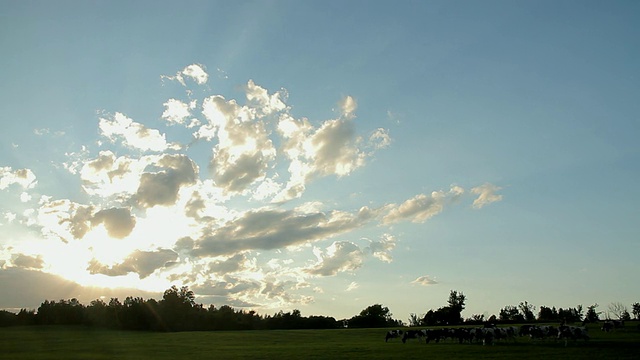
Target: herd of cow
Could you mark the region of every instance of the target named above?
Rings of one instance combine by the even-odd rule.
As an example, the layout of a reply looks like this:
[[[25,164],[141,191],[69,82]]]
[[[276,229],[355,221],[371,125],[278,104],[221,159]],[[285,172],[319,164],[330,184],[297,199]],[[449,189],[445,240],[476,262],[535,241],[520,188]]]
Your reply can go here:
[[[432,329],[408,330],[394,330],[388,331],[385,338],[385,343],[392,339],[401,339],[403,343],[413,339],[420,341],[424,340],[427,344],[431,342],[438,343],[442,341],[447,341],[462,343],[480,343],[484,345],[491,345],[499,341],[516,341],[516,337],[528,337],[533,340],[543,340],[548,339],[561,340],[565,341],[565,346],[569,340],[588,340],[589,336],[586,327],[571,326],[565,325],[556,326],[548,325],[521,325],[523,326],[497,327],[493,326],[481,327],[440,328]]]

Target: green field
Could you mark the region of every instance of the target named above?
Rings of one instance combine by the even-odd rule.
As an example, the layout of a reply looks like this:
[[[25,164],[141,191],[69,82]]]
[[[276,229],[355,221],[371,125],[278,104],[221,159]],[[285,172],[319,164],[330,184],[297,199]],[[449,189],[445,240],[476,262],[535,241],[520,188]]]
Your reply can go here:
[[[640,332],[635,323],[630,323],[624,328],[605,334],[594,325],[589,328],[591,341],[564,344],[553,340],[533,342],[526,338],[519,338],[515,341],[498,343],[493,346],[451,343],[427,344],[413,339],[404,344],[398,339],[384,343],[385,329],[297,330],[271,330],[249,331],[163,333],[114,331],[80,327],[61,327],[53,326],[0,328],[0,359],[8,359],[221,359],[412,359],[416,358],[431,359],[445,358],[452,359],[500,358],[511,359],[640,359]]]

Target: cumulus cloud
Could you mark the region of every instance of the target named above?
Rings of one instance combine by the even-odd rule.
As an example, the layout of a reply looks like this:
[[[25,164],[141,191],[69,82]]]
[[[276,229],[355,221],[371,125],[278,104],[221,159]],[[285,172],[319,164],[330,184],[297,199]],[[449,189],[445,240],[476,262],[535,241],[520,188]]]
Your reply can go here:
[[[369,258],[389,263],[399,240],[381,230],[382,235],[352,241],[334,241],[337,237],[371,225],[369,229],[384,227],[403,221],[423,223],[463,197],[465,190],[457,186],[378,206],[332,210],[332,204],[312,201],[287,202],[302,197],[311,182],[322,177],[346,177],[364,165],[376,151],[391,145],[388,129],[372,128],[361,134],[356,129],[358,102],[349,95],[339,100],[334,119],[312,120],[291,115],[285,89],[272,92],[250,80],[242,88],[246,98],[239,101],[215,94],[192,100],[196,94],[187,89],[188,99],[171,98],[166,101],[160,120],[173,131],[190,132],[193,138],[189,149],[168,142],[164,134],[120,113],[99,116],[100,135],[125,147],[114,147],[102,138],[96,155],[93,145],[66,156],[74,161],[64,165],[72,174],[79,176],[84,193],[69,200],[42,196],[37,209],[21,211],[25,220],[17,222],[40,228],[46,239],[62,239],[64,243],[48,241],[82,258],[76,266],[83,276],[102,275],[94,278],[117,282],[119,276],[181,281],[195,291],[200,301],[239,306],[287,306],[314,301],[303,292],[323,292],[312,280],[359,270]],[[37,184],[35,175],[28,169],[16,170],[0,167],[0,189],[21,185],[23,208],[31,203],[31,196],[25,192]],[[203,65],[193,64],[166,78],[186,86],[207,84],[209,77]],[[48,256],[46,266],[41,257],[21,254],[0,259],[2,266],[41,269],[53,267]],[[501,199],[497,188],[486,184],[471,190],[478,197],[472,205],[477,208]],[[426,276],[415,279],[414,284],[435,284]],[[297,255],[308,256],[311,251],[316,258],[307,263]],[[12,222],[18,215],[4,211],[4,217]],[[353,281],[346,289],[350,291],[360,286]],[[109,237],[128,241],[109,241],[105,235]],[[209,167],[201,173],[198,164]],[[198,153],[204,145],[208,154]]]
[[[305,270],[307,272],[313,275],[326,276],[333,276],[340,272],[349,271],[353,271],[361,267],[365,258],[365,254],[355,243],[340,241],[342,242],[335,242],[324,251],[314,247],[314,252],[319,261],[313,266]]]
[[[425,286],[434,285],[439,283],[427,275],[423,276],[421,276],[417,278],[411,282],[413,284]]]
[[[472,207],[479,209],[489,204],[502,200],[502,195],[496,194],[497,191],[501,190],[501,187],[488,183],[482,185],[471,189],[471,193],[478,195],[477,199],[473,203]]]
[[[197,103],[195,100],[190,102],[188,104],[177,99],[172,98],[163,104],[166,107],[161,117],[163,119],[170,125],[179,124],[187,126],[189,128],[194,127],[200,125],[200,122],[196,119],[190,118],[191,114],[191,110],[195,108]]]
[[[34,187],[37,184],[36,177],[33,172],[29,169],[20,169],[14,170],[10,167],[0,167],[0,190],[3,190],[14,184],[18,185],[25,189],[29,189]]]
[[[42,230],[45,235],[54,235],[65,241],[72,239],[82,239],[91,228],[91,221],[94,209],[94,206],[88,206],[73,202],[69,200],[64,199],[62,200],[47,200],[38,210],[38,223],[43,226]]]
[[[136,149],[144,151],[149,151],[160,152],[170,148],[175,149],[180,147],[176,144],[170,144],[166,142],[165,135],[154,129],[148,128],[142,124],[134,121],[118,111],[115,115],[110,118],[100,118],[99,127],[103,136],[107,137],[110,141],[115,142],[121,138],[124,145]]]
[[[185,77],[190,79],[199,85],[203,85],[207,83],[209,76],[204,66],[200,64],[192,64],[187,66],[183,69],[177,72],[174,76],[162,75],[161,78],[164,79],[173,80],[177,81],[184,86],[188,86],[185,80]]]
[[[384,262],[390,263],[392,261],[392,257],[391,252],[396,246],[397,240],[393,235],[387,234],[383,234],[379,241],[371,241],[368,249],[369,249],[374,257]]]
[[[42,269],[44,266],[44,262],[41,256],[33,256],[22,254],[17,254],[12,259],[12,264],[16,267],[28,269]]]
[[[144,208],[148,208],[158,205],[174,205],[178,198],[178,192],[182,186],[195,183],[198,172],[198,167],[190,158],[185,155],[163,155],[153,164],[161,170],[154,172],[146,172],[141,175],[139,186],[135,195],[138,205]]]
[[[91,221],[92,226],[95,226],[103,223],[108,233],[112,237],[121,239],[129,235],[135,226],[136,220],[128,208],[111,208],[96,212]]]
[[[131,273],[137,273],[142,280],[158,270],[172,266],[178,258],[178,254],[172,250],[166,249],[159,249],[154,251],[148,251],[136,250],[125,258],[123,262],[110,266],[102,264],[95,259],[91,260],[87,269],[92,274],[102,274],[110,276],[122,276]]]
[[[208,269],[210,273],[221,274],[221,275],[243,271],[250,267],[251,265],[245,254],[237,254],[222,260],[217,260],[213,261],[208,265]]]

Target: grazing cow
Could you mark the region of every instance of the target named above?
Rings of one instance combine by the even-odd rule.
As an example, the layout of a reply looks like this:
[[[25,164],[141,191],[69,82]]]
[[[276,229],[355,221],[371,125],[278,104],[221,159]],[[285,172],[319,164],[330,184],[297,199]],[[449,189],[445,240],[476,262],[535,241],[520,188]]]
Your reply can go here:
[[[610,321],[605,321],[602,326],[601,329],[601,330],[605,332],[609,332],[614,329],[614,323]]]
[[[427,335],[427,334],[426,330],[409,330],[405,331],[402,338],[402,342],[405,343],[409,339],[421,339]]]
[[[394,339],[400,337],[403,333],[403,331],[401,330],[391,330],[387,332],[385,338],[385,342],[388,342],[389,339]]]
[[[564,325],[559,327],[557,336],[558,340],[565,340],[565,347],[569,339],[574,341],[579,340],[585,340],[585,341],[589,340],[589,336],[586,327],[582,327],[568,326]]]

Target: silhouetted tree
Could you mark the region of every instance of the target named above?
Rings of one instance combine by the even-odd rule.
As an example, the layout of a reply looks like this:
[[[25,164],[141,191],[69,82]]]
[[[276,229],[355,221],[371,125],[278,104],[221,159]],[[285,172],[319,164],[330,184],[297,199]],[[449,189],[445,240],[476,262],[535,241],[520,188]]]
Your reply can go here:
[[[519,312],[518,307],[510,305],[506,306],[500,310],[499,316],[499,320],[503,322],[523,322],[524,320],[524,316]]]
[[[597,303],[587,307],[587,311],[585,316],[585,320],[589,322],[597,322],[601,319],[599,319],[599,314],[600,316],[601,312],[597,312],[596,309],[599,305]]]
[[[535,308],[536,307],[531,304],[530,304],[526,301],[522,302],[518,305],[519,310],[523,317],[525,322],[531,322],[535,320],[535,316],[534,314]]]
[[[420,319],[418,315],[414,313],[410,313],[409,322],[409,326],[420,326],[422,323],[422,319]]]
[[[623,304],[619,302],[615,302],[610,304],[609,303],[608,308],[607,317],[613,316],[617,319],[622,321],[623,319],[624,321],[625,314],[628,315],[628,311],[626,306]]]
[[[485,315],[483,314],[473,314],[471,317],[466,319],[464,323],[476,325],[483,324],[484,322]]]
[[[545,306],[541,306],[539,310],[538,316],[538,320],[541,321],[546,322],[557,321],[558,319],[558,313],[555,307],[550,308]]]
[[[400,323],[396,320],[392,319],[392,315],[388,308],[379,304],[375,304],[368,307],[360,312],[360,314],[349,319],[348,324],[349,327],[364,328],[369,328],[393,326],[399,326]]]
[[[640,303],[638,302],[632,304],[632,312],[636,320],[640,320]]]

